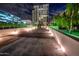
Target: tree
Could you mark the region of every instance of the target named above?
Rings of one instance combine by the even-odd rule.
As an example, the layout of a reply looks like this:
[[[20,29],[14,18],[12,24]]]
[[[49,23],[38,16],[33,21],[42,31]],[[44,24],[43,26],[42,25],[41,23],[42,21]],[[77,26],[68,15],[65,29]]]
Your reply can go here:
[[[69,22],[70,26],[69,24],[69,32],[71,32],[73,27],[72,28],[73,24],[73,21],[72,23],[73,19],[73,14],[74,10],[73,9],[73,5],[69,3],[66,5],[66,15],[67,17],[66,18]]]
[[[79,20],[79,19],[78,15],[79,17],[78,12],[79,8],[79,4],[70,4],[70,3],[66,5],[66,16],[67,18],[65,19],[69,20],[69,25],[70,23],[69,27],[69,31],[70,33],[73,29],[74,25],[77,25]]]
[[[74,25],[78,25],[79,23],[79,4],[75,3],[77,4],[68,3],[67,5],[66,3],[66,8],[64,12],[61,13],[56,16],[54,16],[53,20],[54,22],[53,23],[58,26],[62,28],[65,28],[69,30],[70,33],[73,29],[74,31]]]

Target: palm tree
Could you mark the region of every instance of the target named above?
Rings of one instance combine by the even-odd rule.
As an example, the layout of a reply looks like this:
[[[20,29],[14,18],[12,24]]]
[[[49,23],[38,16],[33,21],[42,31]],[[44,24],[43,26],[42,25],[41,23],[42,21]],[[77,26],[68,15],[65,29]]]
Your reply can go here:
[[[73,29],[73,25],[77,25],[79,20],[79,19],[78,15],[79,17],[78,12],[79,8],[79,4],[76,3],[72,4],[70,4],[70,3],[66,5],[66,18],[67,16],[66,21],[67,19],[70,23],[69,27],[69,31],[70,33]]]
[[[73,21],[74,11],[73,4],[68,3],[66,6],[66,12],[67,20],[68,20],[70,25],[69,26],[69,32],[71,32],[73,28]]]
[[[74,25],[78,25],[79,17],[78,12],[79,8],[79,4],[75,3],[74,5],[73,3],[74,12],[73,21],[74,19],[73,23],[74,21]]]

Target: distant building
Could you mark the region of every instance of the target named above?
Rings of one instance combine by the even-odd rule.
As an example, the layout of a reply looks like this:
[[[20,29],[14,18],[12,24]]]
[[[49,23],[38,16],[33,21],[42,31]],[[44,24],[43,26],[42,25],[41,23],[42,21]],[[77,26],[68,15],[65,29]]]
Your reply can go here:
[[[41,21],[45,24],[47,24],[48,14],[49,4],[35,4],[33,5],[32,14],[32,20],[33,24],[38,24],[39,21]]]

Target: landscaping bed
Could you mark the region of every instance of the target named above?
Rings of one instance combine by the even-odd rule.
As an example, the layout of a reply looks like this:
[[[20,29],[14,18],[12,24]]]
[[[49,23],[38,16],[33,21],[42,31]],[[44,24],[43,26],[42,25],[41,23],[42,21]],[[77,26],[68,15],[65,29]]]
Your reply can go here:
[[[49,27],[55,30],[64,34],[78,41],[79,41],[79,30],[74,30],[71,32],[70,32],[67,30],[55,29],[57,28]]]

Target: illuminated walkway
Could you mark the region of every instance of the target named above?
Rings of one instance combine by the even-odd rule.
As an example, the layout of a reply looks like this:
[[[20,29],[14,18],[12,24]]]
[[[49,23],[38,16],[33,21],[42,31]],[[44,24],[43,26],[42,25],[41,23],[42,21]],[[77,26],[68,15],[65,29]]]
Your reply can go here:
[[[79,51],[78,53],[79,47],[79,43],[72,39],[54,30],[48,29],[50,28],[46,29],[47,28],[38,29],[34,27],[32,28],[27,28],[15,29],[11,29],[5,31],[4,33],[3,29],[1,32],[3,33],[1,34],[0,37],[0,47],[1,47],[0,51],[0,55],[18,55],[16,56],[23,55],[27,55],[25,56],[29,55],[33,56],[31,55],[38,55],[36,56],[42,55],[40,56],[45,55],[50,56],[54,56],[59,55],[57,56],[64,55],[79,55]],[[5,34],[6,35],[2,35],[2,34]]]

